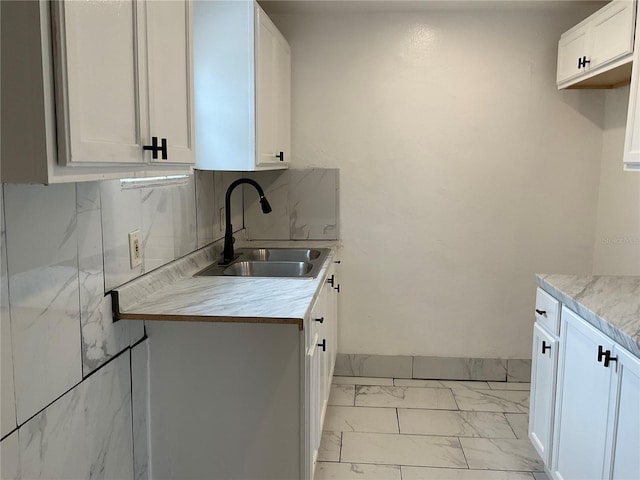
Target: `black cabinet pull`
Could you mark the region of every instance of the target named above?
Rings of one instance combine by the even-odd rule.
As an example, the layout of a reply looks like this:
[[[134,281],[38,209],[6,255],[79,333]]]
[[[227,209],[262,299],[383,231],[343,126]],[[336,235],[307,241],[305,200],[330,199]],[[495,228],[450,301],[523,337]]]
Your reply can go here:
[[[162,138],[160,147],[158,144],[158,137],[153,136],[151,145],[143,145],[143,150],[148,150],[152,152],[152,158],[157,160],[158,156],[158,151],[160,151],[162,155],[162,160],[167,160],[168,156],[167,151],[168,151],[167,142],[167,138]]]
[[[319,317],[321,318],[315,318],[314,321],[315,321],[322,324],[324,321],[324,317]]]
[[[327,279],[327,283],[332,286],[334,286],[335,276],[336,275],[331,275],[331,277]]]
[[[585,68],[590,62],[590,61],[586,56],[582,56],[584,57],[578,58],[578,69]]]
[[[547,345],[545,341],[543,339],[542,346],[542,354],[545,354],[547,350],[551,350],[551,345]]]
[[[279,152],[279,153],[275,155],[281,162],[284,162],[284,152],[280,151],[282,152]]]
[[[611,356],[611,351],[609,350],[604,350],[603,346],[599,345],[598,348],[598,363],[602,362],[604,360],[603,364],[605,368],[609,367],[611,362],[618,362],[618,357]]]
[[[535,309],[535,312],[539,315],[545,316],[546,317],[547,312],[543,310]]]
[[[318,347],[322,347],[322,351],[325,352],[326,352],[326,339],[323,339],[322,343],[317,344]]]
[[[339,294],[340,290],[340,284],[338,284],[338,285],[334,287],[334,291],[335,289]]]
[[[605,357],[605,355],[609,353],[608,349],[605,353],[603,346],[601,345],[598,346],[598,351],[597,362],[600,363],[602,362]]]
[[[334,261],[335,264],[341,264],[341,261],[339,260]]]

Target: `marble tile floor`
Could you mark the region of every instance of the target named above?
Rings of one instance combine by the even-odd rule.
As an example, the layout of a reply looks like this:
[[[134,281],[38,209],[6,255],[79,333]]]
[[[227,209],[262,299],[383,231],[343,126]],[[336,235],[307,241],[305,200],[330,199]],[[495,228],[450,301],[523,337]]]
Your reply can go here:
[[[547,480],[542,462],[527,438],[529,383],[396,379],[390,378],[334,377],[316,468],[316,480],[382,479],[387,480]]]

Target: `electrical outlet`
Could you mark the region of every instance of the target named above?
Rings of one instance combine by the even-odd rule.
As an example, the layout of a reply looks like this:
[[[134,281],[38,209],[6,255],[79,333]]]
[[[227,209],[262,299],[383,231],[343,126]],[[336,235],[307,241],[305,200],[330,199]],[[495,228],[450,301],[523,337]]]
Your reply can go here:
[[[219,213],[219,224],[220,232],[223,232],[225,229],[226,220],[225,215],[225,207],[221,207]]]
[[[130,265],[132,269],[142,264],[142,244],[140,238],[140,234],[139,230],[137,230],[128,234],[129,240]]]

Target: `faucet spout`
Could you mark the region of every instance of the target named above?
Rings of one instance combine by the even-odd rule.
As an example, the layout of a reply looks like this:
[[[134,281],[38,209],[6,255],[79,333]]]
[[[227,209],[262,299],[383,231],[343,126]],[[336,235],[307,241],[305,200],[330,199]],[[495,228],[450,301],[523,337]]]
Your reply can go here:
[[[262,210],[265,214],[270,213],[272,209],[264,194],[264,192],[260,185],[254,180],[245,178],[241,178],[231,183],[226,192],[225,199],[225,227],[224,246],[222,264],[228,264],[234,260],[233,233],[233,228],[231,222],[230,204],[232,191],[239,185],[244,183],[252,185],[257,190]]]

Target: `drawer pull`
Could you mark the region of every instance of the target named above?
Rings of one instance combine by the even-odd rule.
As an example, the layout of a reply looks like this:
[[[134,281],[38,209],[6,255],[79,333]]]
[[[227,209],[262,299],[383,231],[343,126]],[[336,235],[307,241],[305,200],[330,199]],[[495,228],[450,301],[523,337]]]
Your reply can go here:
[[[318,347],[321,347],[323,352],[326,352],[326,339],[323,339],[322,343],[317,344]]]
[[[324,317],[319,317],[321,318],[315,318],[314,321],[315,321],[322,324],[324,321]]]
[[[535,312],[539,315],[547,317],[545,316],[547,316],[547,312],[544,310],[535,309]]]
[[[327,279],[327,283],[333,287],[335,282],[335,275],[332,274],[330,278]]]
[[[547,345],[546,343],[547,342],[543,340],[542,345],[542,352],[543,356],[545,354],[547,350],[551,350],[551,345]]]
[[[602,345],[598,345],[598,363],[602,362],[604,360],[603,364],[605,368],[608,368],[611,362],[618,362],[618,357],[615,357],[611,356],[611,352],[612,351],[608,350],[605,351]]]
[[[590,62],[590,61],[586,56],[582,56],[584,57],[578,58],[578,69],[585,68]]]

